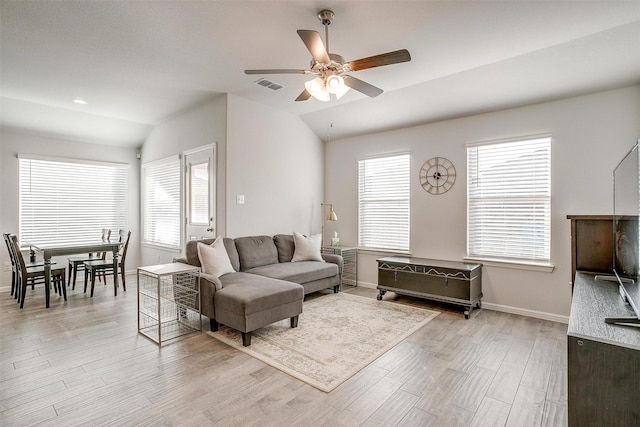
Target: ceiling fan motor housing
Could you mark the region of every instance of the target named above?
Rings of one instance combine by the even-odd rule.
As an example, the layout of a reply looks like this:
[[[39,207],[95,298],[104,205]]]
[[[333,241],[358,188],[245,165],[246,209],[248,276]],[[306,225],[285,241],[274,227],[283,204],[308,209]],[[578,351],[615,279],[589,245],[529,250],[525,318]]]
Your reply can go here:
[[[333,22],[334,16],[334,15],[333,11],[324,9],[318,13],[318,19],[321,21],[322,25],[329,25]]]
[[[341,55],[329,53],[330,62],[326,63],[323,63],[312,60],[310,68],[311,73],[326,77],[330,75],[337,75],[342,74],[349,71],[348,64],[345,64],[345,60]]]

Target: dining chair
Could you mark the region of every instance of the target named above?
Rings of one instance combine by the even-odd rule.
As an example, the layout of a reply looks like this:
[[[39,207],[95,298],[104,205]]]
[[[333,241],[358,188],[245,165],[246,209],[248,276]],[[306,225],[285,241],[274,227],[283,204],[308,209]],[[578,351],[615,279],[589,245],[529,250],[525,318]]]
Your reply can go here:
[[[18,262],[16,254],[14,252],[13,246],[10,237],[12,233],[3,233],[3,237],[8,249],[12,272],[12,280],[11,295],[14,296],[14,299],[18,300],[20,288],[20,266]],[[28,270],[38,267],[44,267],[44,260],[39,260],[37,261],[25,261],[25,265]],[[34,288],[34,284],[32,282],[32,289]],[[55,260],[52,265],[56,264]]]
[[[84,270],[84,261],[90,261],[98,259],[105,259],[106,253],[105,252],[93,254],[94,253],[78,256],[68,257],[68,264],[69,272],[68,283],[73,285],[72,286],[73,291],[75,288],[77,272]],[[101,238],[103,242],[110,240],[111,233],[110,229],[103,228],[102,231]],[[73,276],[73,282],[72,279],[72,274]]]
[[[126,291],[125,272],[125,265],[127,252],[131,233],[130,231],[120,230],[119,237],[121,244],[117,264],[117,268],[114,272],[113,260],[111,259],[85,261],[83,267],[85,271],[85,279],[84,292],[86,293],[89,278],[91,281],[91,291],[90,296],[93,297],[96,275],[102,274],[106,281],[106,275],[113,275],[115,283],[119,269],[124,292]]]
[[[22,310],[26,297],[27,286],[31,284],[32,288],[37,284],[45,284],[45,266],[28,268],[18,244],[16,235],[10,235],[9,239],[11,250],[19,266],[18,275],[19,286],[17,287],[18,297],[18,301]],[[66,282],[65,284],[66,270],[63,266],[55,268],[51,267],[51,282],[58,293],[66,298]]]
[[[18,290],[18,267],[14,258],[11,246],[10,237],[10,233],[3,233],[3,237],[9,254],[9,258],[11,262],[12,269],[11,296],[14,296],[17,300]]]

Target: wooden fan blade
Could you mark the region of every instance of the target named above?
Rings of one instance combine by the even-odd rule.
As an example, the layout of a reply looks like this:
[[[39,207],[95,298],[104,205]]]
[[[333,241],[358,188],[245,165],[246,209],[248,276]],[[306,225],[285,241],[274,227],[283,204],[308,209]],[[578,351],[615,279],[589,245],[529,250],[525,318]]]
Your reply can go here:
[[[352,76],[343,76],[345,85],[368,96],[373,98],[383,93],[383,90],[379,88]]]
[[[357,71],[376,67],[411,61],[411,57],[407,49],[394,51],[352,61],[351,60],[348,64],[350,71]]]
[[[310,70],[296,69],[259,69],[255,70],[244,70],[245,74],[251,75],[256,74],[308,74]]]
[[[304,101],[308,100],[311,96],[311,95],[306,89],[294,100],[297,101]]]
[[[323,63],[329,63],[330,59],[326,49],[318,32],[310,30],[297,30],[298,34],[316,62]]]

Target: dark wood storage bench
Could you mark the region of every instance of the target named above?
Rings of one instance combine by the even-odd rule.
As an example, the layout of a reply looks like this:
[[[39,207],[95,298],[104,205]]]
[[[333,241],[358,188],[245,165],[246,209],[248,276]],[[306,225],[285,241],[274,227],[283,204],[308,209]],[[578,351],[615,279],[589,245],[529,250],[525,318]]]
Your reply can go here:
[[[378,300],[388,291],[406,295],[441,301],[466,306],[465,319],[469,318],[470,313],[474,307],[481,308],[482,289],[481,282],[481,276],[482,264],[458,262],[397,256],[378,259],[378,287],[379,291]]]

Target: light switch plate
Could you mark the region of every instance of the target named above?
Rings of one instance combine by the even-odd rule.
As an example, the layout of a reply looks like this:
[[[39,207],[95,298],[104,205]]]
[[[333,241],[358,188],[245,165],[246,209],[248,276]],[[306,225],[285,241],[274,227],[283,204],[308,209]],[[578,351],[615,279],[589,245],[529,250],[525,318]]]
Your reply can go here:
[[[237,194],[236,199],[236,203],[239,205],[245,204],[245,196],[241,194]]]

